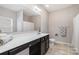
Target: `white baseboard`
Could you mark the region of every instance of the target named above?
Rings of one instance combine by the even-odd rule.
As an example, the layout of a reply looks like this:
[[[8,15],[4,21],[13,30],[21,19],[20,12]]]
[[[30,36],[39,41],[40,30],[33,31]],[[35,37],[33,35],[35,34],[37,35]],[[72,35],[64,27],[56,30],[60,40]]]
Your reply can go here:
[[[55,41],[55,43],[64,44],[70,45],[70,43],[63,42],[59,41]]]

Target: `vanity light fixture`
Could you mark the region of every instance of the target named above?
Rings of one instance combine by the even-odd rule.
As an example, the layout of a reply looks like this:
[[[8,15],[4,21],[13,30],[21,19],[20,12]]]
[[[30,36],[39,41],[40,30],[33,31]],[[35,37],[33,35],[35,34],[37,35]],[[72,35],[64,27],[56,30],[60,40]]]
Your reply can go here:
[[[40,14],[41,10],[38,6],[34,6],[33,11],[39,14]]]
[[[35,6],[34,5],[34,10],[37,11],[39,11],[40,13],[41,9],[39,7]]]

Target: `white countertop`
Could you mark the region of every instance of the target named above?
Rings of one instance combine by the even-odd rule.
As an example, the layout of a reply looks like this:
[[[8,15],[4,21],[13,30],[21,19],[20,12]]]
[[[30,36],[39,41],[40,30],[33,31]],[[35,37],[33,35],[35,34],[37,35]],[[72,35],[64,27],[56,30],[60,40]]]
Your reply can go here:
[[[24,33],[26,32],[22,32],[20,33],[12,33],[13,37],[13,39],[9,42],[4,45],[0,46],[0,53],[4,52],[19,46],[29,42],[37,39],[44,36],[49,35],[47,33],[43,33],[39,34],[36,32],[30,32]]]

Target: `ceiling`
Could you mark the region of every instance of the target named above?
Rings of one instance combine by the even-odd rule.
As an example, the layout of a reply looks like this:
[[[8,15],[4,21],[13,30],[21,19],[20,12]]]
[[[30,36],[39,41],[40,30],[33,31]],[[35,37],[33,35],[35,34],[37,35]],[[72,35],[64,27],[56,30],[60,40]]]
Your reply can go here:
[[[72,6],[72,4],[48,4],[46,5],[42,5],[48,12],[52,12],[65,8]]]
[[[37,5],[27,4],[0,4],[0,7],[3,7],[11,10],[16,12],[22,9],[23,9],[25,15],[30,16],[35,16],[39,14],[35,11],[32,9]]]
[[[29,4],[0,4],[0,8],[1,7],[7,8],[14,11],[20,11],[18,10],[23,9],[25,15],[30,16],[35,16],[40,14],[36,11],[38,10],[33,10],[35,6],[38,6],[39,8],[39,5]],[[51,12],[65,8],[72,6],[71,4],[50,4],[48,5],[40,5],[41,7],[45,9],[49,12]],[[38,9],[38,8],[37,7],[37,9]]]

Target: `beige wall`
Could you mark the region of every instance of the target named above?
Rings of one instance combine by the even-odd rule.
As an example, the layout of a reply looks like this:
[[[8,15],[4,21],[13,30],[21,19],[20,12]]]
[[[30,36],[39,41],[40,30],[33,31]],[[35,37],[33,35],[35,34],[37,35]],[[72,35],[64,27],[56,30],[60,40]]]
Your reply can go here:
[[[50,36],[51,38],[55,38],[57,41],[61,41],[66,42],[68,43],[72,41],[73,27],[73,19],[79,12],[79,8],[74,6],[67,8],[57,11],[53,12],[49,14],[49,30]],[[64,26],[62,25],[67,26],[67,36],[65,37],[61,37],[59,30],[59,27],[62,26]],[[58,35],[59,36],[55,36],[56,32]]]
[[[30,19],[30,16],[25,16],[27,15],[23,14],[23,19],[24,21],[28,21],[29,23]]]
[[[29,20],[29,21],[34,23],[34,27],[36,27],[34,29],[38,31],[39,30],[41,17],[39,16],[31,16]]]
[[[16,27],[17,29],[16,25],[17,27],[16,20],[16,12],[10,10],[5,8],[0,7],[0,16],[9,17],[13,19],[14,24],[13,29],[14,27],[13,31],[17,31],[17,30]]]

